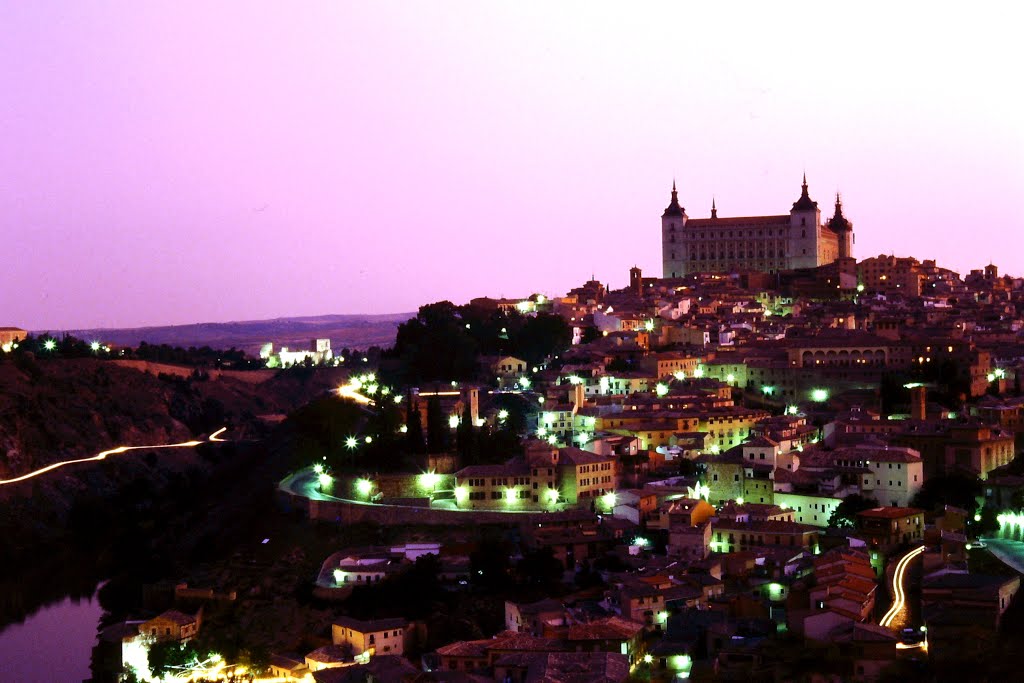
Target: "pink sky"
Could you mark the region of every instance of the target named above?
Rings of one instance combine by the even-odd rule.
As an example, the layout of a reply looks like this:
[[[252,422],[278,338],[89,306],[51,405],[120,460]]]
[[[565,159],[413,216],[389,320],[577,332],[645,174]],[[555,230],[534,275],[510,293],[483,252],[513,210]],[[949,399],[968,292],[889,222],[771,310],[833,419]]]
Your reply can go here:
[[[1020,16],[908,3],[829,7],[768,3],[719,9],[721,3],[644,4],[642,8],[590,3],[483,3],[469,2],[188,3],[9,2],[0,9],[0,215],[7,259],[0,271],[0,323],[34,329],[186,323],[325,313],[406,312],[432,300],[563,292],[591,276],[621,287],[632,264],[660,276],[659,221],[674,176],[690,216],[706,216],[714,194],[721,216],[785,213],[799,194],[800,174],[806,169],[812,196],[830,216],[834,192],[843,191],[845,214],[855,222],[858,258],[885,253],[932,258],[963,273],[993,260],[1006,272],[1024,275],[1024,215],[1018,195],[1024,179],[1024,128],[1020,124]]]

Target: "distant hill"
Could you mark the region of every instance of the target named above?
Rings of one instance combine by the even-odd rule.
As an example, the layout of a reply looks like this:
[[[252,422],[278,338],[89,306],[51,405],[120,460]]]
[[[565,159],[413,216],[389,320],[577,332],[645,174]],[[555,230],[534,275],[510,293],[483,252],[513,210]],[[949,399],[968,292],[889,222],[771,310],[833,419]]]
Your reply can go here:
[[[382,315],[329,315],[282,318],[264,320],[133,328],[70,329],[61,331],[86,340],[97,340],[120,346],[137,346],[143,341],[152,344],[165,344],[187,348],[191,346],[225,349],[233,347],[255,356],[264,343],[273,342],[275,347],[306,348],[312,339],[328,338],[336,352],[346,347],[363,349],[375,345],[384,347],[393,345],[399,324],[413,317],[414,312]]]

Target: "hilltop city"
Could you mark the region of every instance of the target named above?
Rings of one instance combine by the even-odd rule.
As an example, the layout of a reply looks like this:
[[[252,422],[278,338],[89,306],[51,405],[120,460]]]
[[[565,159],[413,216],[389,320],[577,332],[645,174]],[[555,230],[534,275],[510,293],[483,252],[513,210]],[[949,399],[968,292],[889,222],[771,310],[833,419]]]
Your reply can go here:
[[[689,218],[674,184],[662,216],[660,278],[633,267],[615,290],[596,277],[564,292],[424,304],[416,316],[398,326],[394,346],[338,349],[331,339],[312,339],[308,348],[282,348],[269,338],[259,354],[126,346],[0,327],[0,363],[10,363],[27,377],[45,373],[48,362],[120,365],[119,371],[154,377],[179,391],[211,392],[210,386],[235,392],[297,391],[303,386],[303,405],[232,410],[228,391],[217,394],[222,409],[203,401],[192,439],[166,445],[199,450],[213,474],[225,461],[245,470],[252,500],[238,506],[245,521],[120,587],[94,656],[95,680],[464,681],[481,682],[1014,680],[1013,654],[1024,643],[1024,609],[1018,594],[1024,569],[1024,278],[1001,275],[995,264],[964,273],[909,256],[879,255],[857,260],[851,208],[837,195],[831,217],[823,217],[804,177],[791,210],[777,216],[719,217],[718,200],[707,218]],[[23,486],[98,464],[38,462],[39,472],[6,462],[0,485]],[[108,450],[104,462],[131,455]]]

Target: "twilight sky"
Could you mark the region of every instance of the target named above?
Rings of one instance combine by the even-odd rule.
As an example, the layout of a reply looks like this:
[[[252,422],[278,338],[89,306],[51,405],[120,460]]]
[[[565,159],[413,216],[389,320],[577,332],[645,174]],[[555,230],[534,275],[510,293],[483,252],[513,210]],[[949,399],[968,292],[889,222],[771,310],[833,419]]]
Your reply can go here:
[[[706,217],[714,194],[721,216],[786,213],[798,194],[802,171],[827,218],[837,188],[855,228],[857,258],[886,253],[932,258],[963,273],[993,260],[1006,272],[1024,275],[1024,130],[1020,116],[1021,9],[943,9],[933,3],[799,4],[654,3],[446,2],[209,3],[203,2],[8,2],[0,5],[0,218],[6,257],[0,272],[0,324],[36,329],[164,324],[330,313],[406,312],[433,300],[564,292],[595,274],[613,286],[625,285],[630,265],[660,276],[659,224],[674,176],[690,217]]]

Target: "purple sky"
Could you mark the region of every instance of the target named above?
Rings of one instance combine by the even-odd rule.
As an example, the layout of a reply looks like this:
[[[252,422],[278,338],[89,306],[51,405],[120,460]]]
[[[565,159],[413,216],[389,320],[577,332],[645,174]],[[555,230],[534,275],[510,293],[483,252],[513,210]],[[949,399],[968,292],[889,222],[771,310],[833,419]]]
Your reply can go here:
[[[706,217],[714,194],[721,216],[785,213],[799,194],[800,174],[806,169],[812,196],[829,214],[837,188],[856,230],[858,258],[885,253],[931,257],[962,272],[994,260],[1004,272],[1024,274],[1024,212],[1019,192],[1024,182],[1024,128],[1020,124],[1018,16],[890,3],[847,8],[767,4],[724,10],[716,3],[601,7],[592,3],[481,3],[265,3],[7,2],[0,9],[0,211],[6,257],[0,272],[0,323],[35,329],[220,321],[306,314],[410,311],[431,300],[563,292],[591,276],[622,287],[633,264],[660,276],[659,221],[674,175],[689,215]]]

